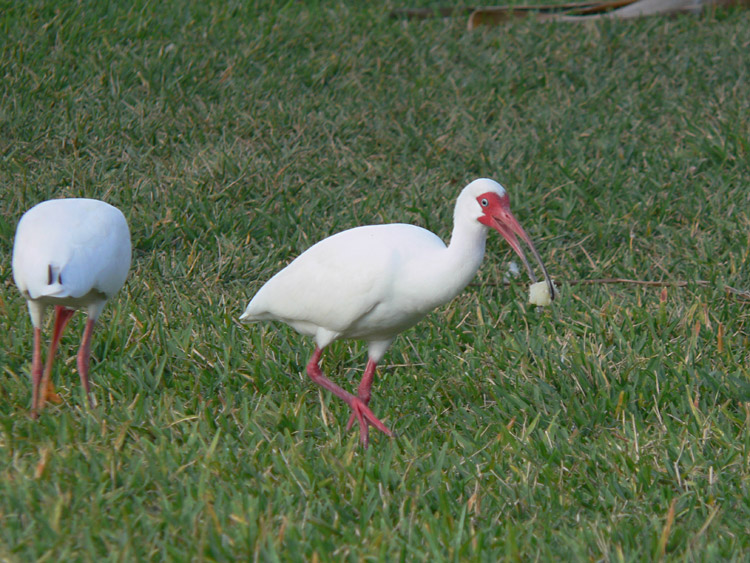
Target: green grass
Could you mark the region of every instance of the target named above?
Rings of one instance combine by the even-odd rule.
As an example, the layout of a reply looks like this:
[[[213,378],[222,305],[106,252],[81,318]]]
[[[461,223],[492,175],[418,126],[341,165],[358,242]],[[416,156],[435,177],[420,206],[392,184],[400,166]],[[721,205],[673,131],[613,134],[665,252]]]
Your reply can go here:
[[[589,25],[548,25],[528,21],[467,33],[464,20],[389,20],[389,8],[421,4],[404,2],[366,8],[334,2],[83,2],[0,2],[0,333],[0,560],[352,560],[747,560],[750,549],[750,308],[723,287],[750,288],[750,15],[745,11]],[[310,244],[338,230],[365,223],[413,222],[448,238],[454,199],[462,186],[479,175],[493,177],[509,188],[512,206],[558,280],[622,278],[711,282],[666,290],[632,285],[563,284],[561,301],[541,312],[526,305],[526,279],[502,285],[512,253],[494,236],[476,283],[396,341],[374,383],[373,411],[398,434],[393,440],[373,432],[370,449],[361,451],[356,431],[346,434],[347,408],[308,381],[303,371],[313,344],[283,325],[239,325],[237,318],[259,285]],[[54,375],[65,403],[29,419],[31,328],[25,305],[13,284],[10,263],[14,226],[24,210],[42,199],[63,196],[100,197],[122,208],[132,229],[135,261],[127,285],[107,307],[94,337],[92,379],[97,408],[85,409],[73,360],[84,317],[78,314],[63,341]],[[322,364],[335,381],[354,389],[367,356],[361,343],[333,344]]]

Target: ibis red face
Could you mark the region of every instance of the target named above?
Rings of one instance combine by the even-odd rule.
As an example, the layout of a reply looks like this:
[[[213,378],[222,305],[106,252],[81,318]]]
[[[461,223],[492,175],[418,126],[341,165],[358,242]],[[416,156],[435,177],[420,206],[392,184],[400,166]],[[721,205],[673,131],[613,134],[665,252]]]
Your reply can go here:
[[[478,218],[479,222],[494,229],[500,233],[522,260],[533,282],[538,281],[520,245],[517,237],[521,238],[530,249],[541,268],[553,300],[556,294],[553,283],[541,258],[533,243],[510,210],[509,199],[507,194],[500,195],[494,192],[487,192],[477,197],[477,201],[482,208],[483,214]]]

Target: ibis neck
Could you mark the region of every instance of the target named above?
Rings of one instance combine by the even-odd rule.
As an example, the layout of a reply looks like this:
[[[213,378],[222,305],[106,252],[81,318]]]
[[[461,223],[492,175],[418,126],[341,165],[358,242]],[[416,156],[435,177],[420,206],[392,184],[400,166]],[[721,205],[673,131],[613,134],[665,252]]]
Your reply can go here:
[[[451,263],[457,278],[462,278],[463,285],[456,291],[459,292],[473,279],[481,264],[484,256],[488,228],[476,221],[469,222],[457,222],[454,226],[453,232],[447,250],[449,256],[447,261]]]
[[[461,292],[475,276],[480,266],[484,256],[487,233],[487,228],[475,221],[470,223],[457,223],[454,228],[450,242],[445,251],[444,259],[440,263],[440,272],[435,272],[435,279],[440,280],[440,304],[448,302]]]

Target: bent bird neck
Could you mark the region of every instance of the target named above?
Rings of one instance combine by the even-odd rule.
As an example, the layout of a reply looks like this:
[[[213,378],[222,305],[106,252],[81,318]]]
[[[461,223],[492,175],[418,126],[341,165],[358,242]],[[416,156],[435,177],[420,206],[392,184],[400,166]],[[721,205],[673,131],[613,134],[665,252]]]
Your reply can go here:
[[[450,242],[447,248],[447,258],[444,264],[450,273],[451,285],[450,291],[453,297],[463,290],[474,277],[480,266],[484,256],[487,233],[487,228],[477,222],[457,222],[454,227]]]

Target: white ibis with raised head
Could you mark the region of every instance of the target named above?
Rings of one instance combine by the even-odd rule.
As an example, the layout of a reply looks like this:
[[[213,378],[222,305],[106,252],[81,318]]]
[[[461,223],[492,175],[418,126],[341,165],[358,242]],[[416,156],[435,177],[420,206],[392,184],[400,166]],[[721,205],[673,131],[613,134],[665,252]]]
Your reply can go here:
[[[553,298],[555,290],[545,267],[531,240],[510,211],[508,194],[501,185],[491,179],[477,179],[464,188],[456,202],[452,237],[448,246],[436,235],[420,227],[404,224],[362,226],[338,233],[315,244],[269,280],[252,299],[241,317],[242,321],[275,320],[284,322],[303,334],[314,337],[316,346],[306,370],[312,380],[347,403],[352,412],[346,430],[358,421],[362,446],[368,446],[368,424],[389,436],[393,434],[373,413],[368,406],[376,367],[397,334],[414,325],[431,311],[455,297],[474,277],[483,259],[488,228],[496,229],[520,257],[534,282],[536,278],[519,243],[519,238],[527,244],[540,266]],[[356,396],[349,393],[324,376],[319,365],[322,350],[337,339],[360,339],[368,342],[368,361]]]
[[[15,237],[12,262],[13,275],[16,285],[27,300],[34,333],[32,368],[32,401],[31,414],[35,419],[46,401],[60,402],[51,382],[51,374],[54,356],[62,332],[76,309],[86,309],[88,316],[77,358],[77,365],[82,385],[90,402],[89,370],[90,346],[94,325],[106,303],[124,284],[131,263],[131,244],[129,230],[124,215],[116,208],[99,200],[71,198],[45,201],[33,207],[24,214],[18,224]],[[41,327],[47,306],[55,306],[55,319],[52,337],[45,367],[42,372],[41,347]]]

